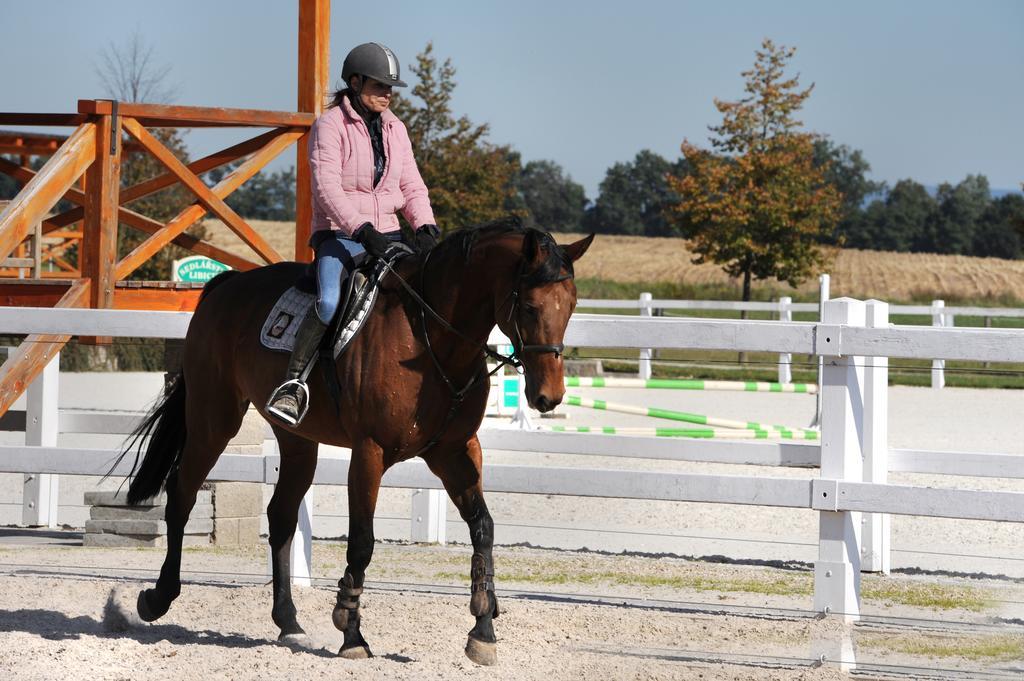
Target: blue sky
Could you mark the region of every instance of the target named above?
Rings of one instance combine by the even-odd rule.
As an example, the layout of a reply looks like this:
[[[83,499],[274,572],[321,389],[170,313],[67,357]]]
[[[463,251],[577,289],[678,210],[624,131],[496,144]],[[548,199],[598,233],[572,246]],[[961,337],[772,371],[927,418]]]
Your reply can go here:
[[[985,173],[994,188],[1019,188],[1024,174],[1024,2],[988,0],[973,2],[659,2],[636,0],[626,3],[520,0],[516,2],[335,2],[331,22],[331,77],[337,79],[343,56],[352,45],[372,39],[392,46],[406,68],[429,40],[440,57],[450,57],[457,69],[456,112],[491,126],[490,140],[517,148],[525,160],[554,159],[594,196],[608,166],[646,148],[676,159],[683,137],[706,146],[709,126],[720,120],[712,98],[735,99],[742,95],[741,71],[751,66],[762,37],[799,48],[791,67],[816,88],[802,115],[806,128],[863,151],[877,179],[891,182],[908,176],[927,185],[959,181],[969,173]],[[94,71],[100,48],[137,30],[154,48],[157,61],[172,66],[170,80],[178,86],[176,103],[289,110],[295,107],[297,2],[289,0],[124,1],[0,0],[0,56],[6,66],[0,104],[3,111],[72,111],[77,99],[106,96]],[[231,131],[202,131],[188,137],[194,156],[240,139]],[[292,164],[290,152],[276,166]]]

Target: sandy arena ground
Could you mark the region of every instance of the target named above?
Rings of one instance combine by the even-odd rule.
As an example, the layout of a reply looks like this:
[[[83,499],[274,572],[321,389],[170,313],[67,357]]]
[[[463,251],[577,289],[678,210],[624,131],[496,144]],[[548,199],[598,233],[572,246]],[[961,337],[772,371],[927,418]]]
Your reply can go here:
[[[503,615],[496,620],[500,663],[493,669],[477,668],[461,651],[472,619],[467,610],[469,549],[380,544],[368,574],[362,628],[377,658],[353,662],[334,657],[342,639],[329,622],[335,592],[329,579],[294,591],[301,620],[313,642],[307,650],[276,644],[276,629],[269,617],[270,589],[264,581],[264,548],[189,550],[183,559],[188,583],[168,614],[154,625],[142,624],[133,617],[136,592],[152,580],[163,553],[157,550],[88,549],[8,542],[0,554],[0,679],[127,679],[352,678],[369,679],[494,678],[505,679],[842,679],[848,675],[830,666],[815,667],[810,660],[830,641],[841,641],[846,630],[835,618],[820,620],[807,610],[811,576],[807,569],[784,570],[663,558],[626,557],[521,549],[498,549],[495,556]],[[923,669],[942,669],[961,678],[1010,678],[1024,672],[1024,625],[1007,614],[1020,606],[1024,587],[1015,583],[900,577],[866,582],[865,609],[873,612],[849,632],[860,659],[859,678],[922,678]],[[314,545],[314,573],[338,576],[343,569],[344,545],[320,541]],[[914,605],[924,593],[984,604],[973,610]]]

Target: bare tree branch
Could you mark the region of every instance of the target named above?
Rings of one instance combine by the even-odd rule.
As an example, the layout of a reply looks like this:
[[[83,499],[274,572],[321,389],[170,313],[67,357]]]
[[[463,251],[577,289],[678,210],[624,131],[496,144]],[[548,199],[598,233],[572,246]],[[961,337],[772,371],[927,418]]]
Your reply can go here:
[[[173,101],[177,96],[178,87],[168,82],[171,71],[171,65],[158,65],[155,59],[153,46],[146,43],[140,32],[136,30],[125,42],[119,45],[112,42],[100,53],[101,63],[95,67],[96,74],[102,83],[108,96],[119,101],[132,102],[167,103]]]

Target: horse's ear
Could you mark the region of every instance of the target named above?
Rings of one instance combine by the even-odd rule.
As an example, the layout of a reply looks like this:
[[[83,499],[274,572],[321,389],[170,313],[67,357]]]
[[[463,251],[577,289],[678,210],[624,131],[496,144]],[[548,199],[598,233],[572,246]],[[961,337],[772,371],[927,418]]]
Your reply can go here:
[[[537,238],[537,233],[532,230],[527,230],[523,245],[523,254],[528,264],[535,265],[539,265],[543,259],[541,240]]]
[[[592,233],[587,237],[571,244],[561,247],[568,258],[574,262],[583,256],[593,242],[595,235]]]

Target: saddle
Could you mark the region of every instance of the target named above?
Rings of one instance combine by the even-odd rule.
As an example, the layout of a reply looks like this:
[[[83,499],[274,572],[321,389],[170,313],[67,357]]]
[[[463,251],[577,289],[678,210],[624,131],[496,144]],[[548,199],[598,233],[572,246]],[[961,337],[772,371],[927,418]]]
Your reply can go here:
[[[374,259],[353,271],[346,282],[338,312],[332,321],[322,343],[320,355],[335,358],[341,355],[362,328],[372,309],[379,293],[379,284],[386,271],[384,261]],[[264,322],[260,336],[261,344],[269,350],[287,353],[292,351],[299,325],[316,302],[316,289],[315,276],[310,266],[296,282],[280,296]],[[392,263],[404,254],[391,258]]]

